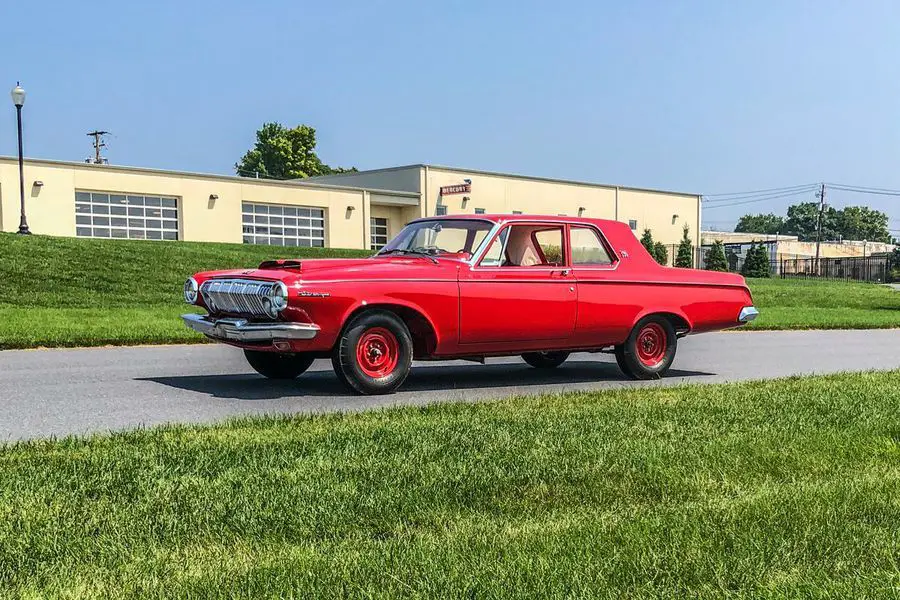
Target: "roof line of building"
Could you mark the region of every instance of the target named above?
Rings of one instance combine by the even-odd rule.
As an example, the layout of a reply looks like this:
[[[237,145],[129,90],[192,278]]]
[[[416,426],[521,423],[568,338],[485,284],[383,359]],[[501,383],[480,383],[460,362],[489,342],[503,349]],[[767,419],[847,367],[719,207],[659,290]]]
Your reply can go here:
[[[476,169],[472,169],[425,163],[416,163],[400,166],[363,170],[356,173],[348,173],[317,176],[313,177],[308,180],[295,180],[306,185],[308,181],[335,178],[349,175],[398,171],[413,168],[426,168],[457,172],[546,182],[624,190],[696,197],[700,197],[703,194],[621,185],[607,184],[566,179],[516,174]]]
[[[139,174],[150,174],[173,175],[240,183],[254,185],[262,184],[269,185],[281,185],[287,187],[296,187],[297,180],[284,180],[242,177],[238,176],[181,171],[142,167],[104,164],[100,165],[75,161],[66,161],[47,159],[25,158],[26,163],[40,164],[54,166],[74,167],[84,169],[94,169],[100,171],[116,171]],[[420,197],[419,193],[406,191],[310,182],[303,181],[305,187],[327,190],[365,192],[380,194],[416,198]],[[6,161],[17,163],[18,158],[0,155],[0,161]]]

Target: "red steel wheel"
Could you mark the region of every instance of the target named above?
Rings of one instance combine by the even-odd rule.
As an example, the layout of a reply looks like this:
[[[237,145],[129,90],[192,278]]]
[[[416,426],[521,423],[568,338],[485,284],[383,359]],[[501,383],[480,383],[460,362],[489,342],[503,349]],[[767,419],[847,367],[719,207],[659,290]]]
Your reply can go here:
[[[617,363],[625,375],[634,379],[657,379],[667,372],[675,357],[677,346],[677,337],[676,332],[670,320],[663,315],[650,315],[640,320],[634,327],[626,340],[614,348]]]
[[[395,335],[389,330],[383,327],[372,327],[364,332],[357,342],[356,353],[358,365],[363,372],[370,377],[379,379],[388,375],[396,368],[399,360],[399,343]]]
[[[356,392],[362,394],[384,394],[393,392],[402,385],[410,371],[413,353],[413,343],[409,330],[404,321],[395,314],[386,310],[370,309],[355,316],[344,328],[332,352],[332,364],[339,380]]]
[[[666,354],[667,344],[667,336],[662,326],[655,322],[651,322],[643,326],[638,332],[636,343],[637,356],[643,365],[649,368],[654,368],[663,360]]]

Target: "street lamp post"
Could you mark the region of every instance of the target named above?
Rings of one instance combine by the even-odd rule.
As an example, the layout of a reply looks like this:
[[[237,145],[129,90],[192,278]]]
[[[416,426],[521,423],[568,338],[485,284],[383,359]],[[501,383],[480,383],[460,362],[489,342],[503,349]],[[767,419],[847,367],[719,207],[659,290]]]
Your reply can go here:
[[[27,223],[25,209],[25,195],[24,172],[23,147],[22,120],[22,109],[26,95],[25,90],[17,83],[16,87],[11,92],[11,96],[17,112],[18,150],[19,173],[20,185],[20,223],[18,231],[19,234],[27,235],[31,233]]]

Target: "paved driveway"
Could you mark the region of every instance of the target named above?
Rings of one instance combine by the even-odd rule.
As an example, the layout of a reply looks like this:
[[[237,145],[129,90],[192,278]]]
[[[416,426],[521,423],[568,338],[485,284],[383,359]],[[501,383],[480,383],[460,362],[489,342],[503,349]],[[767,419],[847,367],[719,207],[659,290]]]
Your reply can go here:
[[[356,410],[389,405],[409,405],[449,401],[469,401],[518,394],[572,390],[732,381],[802,374],[900,367],[900,330],[863,331],[730,332],[692,336],[681,340],[671,375],[659,382],[634,382],[623,378],[609,354],[575,354],[561,368],[548,372],[531,369],[517,358],[488,360],[487,366],[469,362],[417,363],[401,392],[390,396],[364,397],[349,395],[332,374],[330,361],[317,361],[310,371],[294,382],[270,382],[252,372],[239,350],[219,345],[202,345],[0,352],[0,441],[7,440],[113,430],[171,422],[212,422],[233,416],[270,413],[300,413]]]

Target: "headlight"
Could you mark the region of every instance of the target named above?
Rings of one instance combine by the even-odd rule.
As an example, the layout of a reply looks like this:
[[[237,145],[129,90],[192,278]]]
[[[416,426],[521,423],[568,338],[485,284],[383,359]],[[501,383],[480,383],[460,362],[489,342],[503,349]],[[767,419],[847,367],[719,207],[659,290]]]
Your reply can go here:
[[[272,318],[276,318],[288,305],[288,287],[282,282],[277,282],[272,288],[265,304],[267,311]]]
[[[199,287],[197,282],[192,276],[184,283],[184,300],[189,304],[196,304],[199,294]]]

